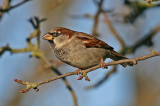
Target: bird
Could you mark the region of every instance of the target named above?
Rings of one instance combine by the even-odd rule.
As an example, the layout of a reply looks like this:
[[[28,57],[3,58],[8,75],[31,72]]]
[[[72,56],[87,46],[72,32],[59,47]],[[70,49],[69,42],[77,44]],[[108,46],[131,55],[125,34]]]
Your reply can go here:
[[[75,31],[67,28],[61,27],[56,27],[52,29],[44,35],[43,34],[42,39],[46,40],[49,42],[50,46],[52,49],[57,58],[61,60],[61,61],[79,69],[80,70],[84,70],[92,67],[97,65],[101,63],[103,64],[105,59],[108,58],[109,58],[116,61],[125,59],[129,59],[128,58],[113,50],[115,49],[103,41],[89,34],[82,32]],[[124,67],[129,66],[133,66],[133,64],[132,62],[129,62],[125,63],[120,64]]]

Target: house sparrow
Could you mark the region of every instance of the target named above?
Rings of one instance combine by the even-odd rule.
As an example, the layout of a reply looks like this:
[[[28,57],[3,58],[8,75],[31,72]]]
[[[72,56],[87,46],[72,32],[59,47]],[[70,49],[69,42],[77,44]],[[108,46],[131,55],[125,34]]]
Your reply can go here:
[[[118,60],[127,59],[126,57],[114,51],[113,47],[110,46],[106,43],[98,39],[91,35],[81,32],[74,31],[66,28],[60,27],[56,27],[51,30],[46,34],[41,37],[45,40],[48,40],[50,45],[54,52],[57,58],[58,58],[62,61],[72,66],[76,67],[81,70],[87,69],[97,65],[101,63],[99,62],[106,59],[106,58],[110,58],[116,61]],[[122,63],[121,65],[124,67],[128,66],[127,65],[131,66],[134,64],[130,62],[128,63]]]

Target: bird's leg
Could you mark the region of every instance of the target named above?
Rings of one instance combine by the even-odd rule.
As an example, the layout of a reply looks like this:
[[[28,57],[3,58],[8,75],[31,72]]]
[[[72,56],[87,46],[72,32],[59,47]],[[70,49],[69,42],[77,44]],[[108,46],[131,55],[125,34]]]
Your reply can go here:
[[[103,68],[107,69],[108,67],[104,62],[103,58],[101,58],[100,62],[100,66]]]
[[[75,71],[77,73],[75,74],[81,76],[83,73],[81,69],[78,69]]]
[[[81,69],[78,69],[75,71],[78,76],[79,74],[79,78],[76,80],[81,80],[83,77],[83,73]]]

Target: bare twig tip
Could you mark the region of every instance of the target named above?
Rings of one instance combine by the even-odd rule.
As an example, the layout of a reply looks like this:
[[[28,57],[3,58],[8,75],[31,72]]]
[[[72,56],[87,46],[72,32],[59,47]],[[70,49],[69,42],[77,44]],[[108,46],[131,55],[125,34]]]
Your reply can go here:
[[[153,55],[154,54],[156,53],[153,49],[149,49]]]
[[[26,84],[22,81],[17,79],[14,79],[14,81],[20,84]]]

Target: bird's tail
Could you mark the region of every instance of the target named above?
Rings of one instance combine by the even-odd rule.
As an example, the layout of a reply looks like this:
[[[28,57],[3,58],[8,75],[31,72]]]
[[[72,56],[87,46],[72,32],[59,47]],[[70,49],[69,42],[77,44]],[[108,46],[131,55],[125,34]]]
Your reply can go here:
[[[116,61],[125,59],[129,59],[128,58],[120,54],[115,51],[111,51],[111,53],[110,58]],[[133,66],[133,63],[131,62],[127,62],[129,63],[123,63],[121,64],[124,68],[125,67],[128,65],[129,66]]]

